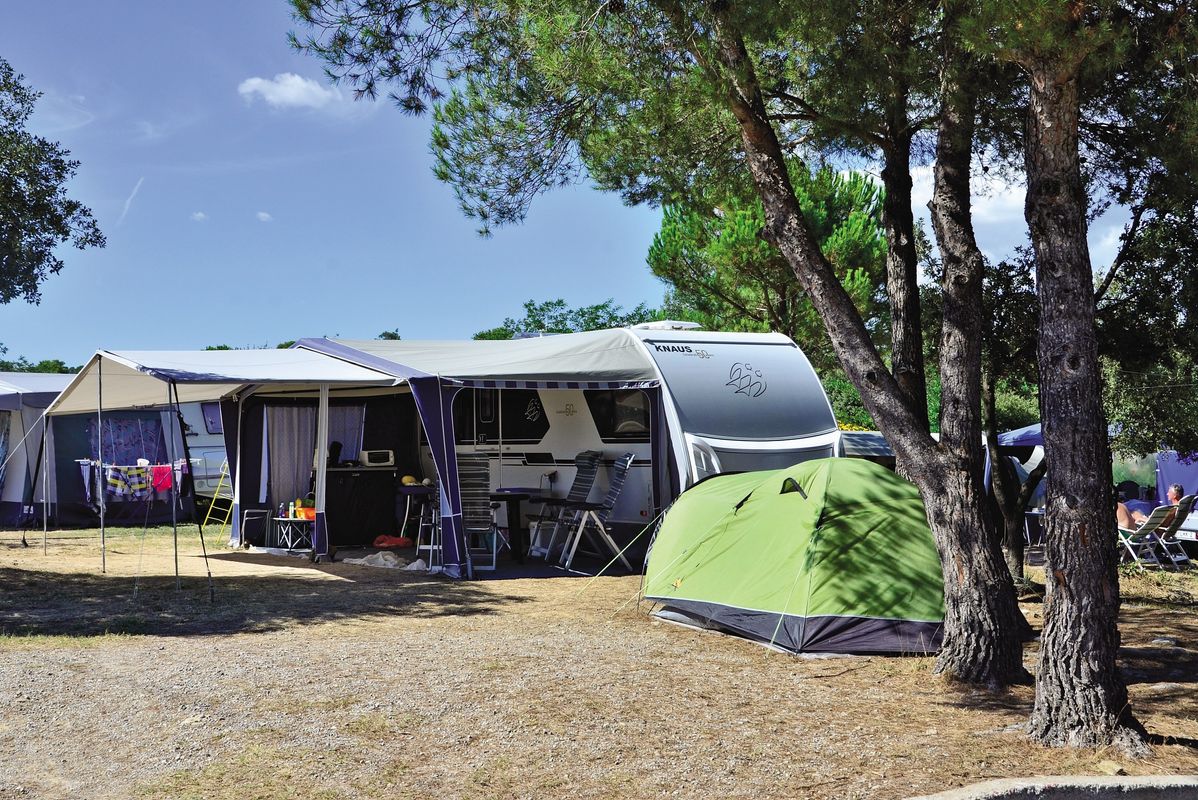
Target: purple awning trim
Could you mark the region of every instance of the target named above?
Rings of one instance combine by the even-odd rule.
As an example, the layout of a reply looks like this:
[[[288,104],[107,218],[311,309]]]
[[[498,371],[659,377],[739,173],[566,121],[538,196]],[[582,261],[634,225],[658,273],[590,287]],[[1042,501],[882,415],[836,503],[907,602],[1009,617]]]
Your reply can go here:
[[[508,380],[458,379],[442,378],[442,384],[470,388],[511,389],[536,389],[553,390],[558,389],[601,390],[650,389],[660,387],[659,381],[643,381],[627,382],[621,381],[601,382],[552,381]]]

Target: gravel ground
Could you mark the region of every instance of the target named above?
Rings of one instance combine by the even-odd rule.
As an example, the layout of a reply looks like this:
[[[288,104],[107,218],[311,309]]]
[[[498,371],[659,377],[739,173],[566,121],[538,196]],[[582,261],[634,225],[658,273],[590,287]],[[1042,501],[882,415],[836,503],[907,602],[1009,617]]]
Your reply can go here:
[[[217,595],[210,605],[197,543],[183,544],[183,591],[175,591],[169,538],[158,531],[143,540],[130,533],[110,537],[107,575],[99,575],[98,541],[87,535],[53,534],[48,550],[21,547],[14,533],[0,536],[0,798],[541,798],[726,797],[905,798],[993,777],[1099,773],[1120,757],[1110,752],[1042,749],[1018,734],[1032,702],[1029,687],[998,694],[965,692],[929,677],[931,660],[912,658],[794,659],[742,641],[652,621],[634,602],[638,578],[547,578],[454,583],[421,575],[220,550],[210,559]],[[1124,666],[1137,713],[1159,740],[1152,758],[1119,764],[1130,774],[1198,772],[1198,630],[1193,578],[1175,576],[1180,583],[1125,609]]]

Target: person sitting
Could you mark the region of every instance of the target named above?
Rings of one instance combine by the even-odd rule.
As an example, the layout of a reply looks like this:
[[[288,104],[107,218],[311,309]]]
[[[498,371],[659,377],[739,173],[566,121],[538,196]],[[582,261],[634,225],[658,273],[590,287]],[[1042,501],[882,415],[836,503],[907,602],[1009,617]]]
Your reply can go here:
[[[1169,486],[1166,496],[1167,504],[1170,505],[1177,506],[1184,494],[1184,490],[1182,485],[1176,483]]]
[[[1117,502],[1116,514],[1118,527],[1125,530],[1135,530],[1147,517],[1143,514],[1129,510],[1128,505],[1123,502]]]

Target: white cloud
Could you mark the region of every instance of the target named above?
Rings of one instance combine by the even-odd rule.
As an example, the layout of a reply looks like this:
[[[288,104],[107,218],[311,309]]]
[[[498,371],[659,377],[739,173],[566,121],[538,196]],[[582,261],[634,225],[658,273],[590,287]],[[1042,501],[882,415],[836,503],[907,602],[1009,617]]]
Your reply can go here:
[[[191,214],[191,218],[193,221],[202,223],[208,220],[208,216],[205,212],[201,211],[196,211]]]
[[[256,213],[256,217],[260,222],[264,223],[268,223],[273,221],[273,216],[269,213],[265,211],[260,211]]]
[[[336,87],[326,87],[314,80],[303,77],[293,73],[280,73],[272,79],[252,77],[241,82],[238,87],[238,93],[251,103],[257,95],[273,108],[299,108],[322,109],[339,104],[344,98]]]
[[[116,223],[118,226],[122,224],[128,213],[134,200],[138,193],[144,181],[144,176],[139,178],[125,202],[122,212]]]
[[[47,89],[36,103],[33,119],[37,133],[48,136],[75,130],[88,125],[96,119],[96,115],[86,107],[86,97],[77,94],[63,95]]]

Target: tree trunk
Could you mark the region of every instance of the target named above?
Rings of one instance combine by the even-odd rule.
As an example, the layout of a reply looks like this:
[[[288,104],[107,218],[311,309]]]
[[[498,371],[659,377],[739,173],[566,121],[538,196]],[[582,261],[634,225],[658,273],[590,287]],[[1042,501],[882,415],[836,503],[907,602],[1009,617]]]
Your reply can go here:
[[[915,244],[910,167],[912,132],[909,116],[909,89],[903,67],[891,62],[889,95],[885,108],[883,163],[881,177],[885,192],[881,212],[887,243],[886,271],[888,297],[891,315],[891,369],[900,388],[908,399],[915,417],[929,430],[927,392],[918,279],[918,262]],[[903,53],[911,38],[910,22],[904,13],[896,13],[890,24],[890,36],[897,52]],[[914,473],[912,466],[900,458],[896,460],[896,472],[910,480]]]
[[[788,176],[784,155],[767,115],[762,93],[744,43],[724,12],[717,12],[716,36],[721,73],[728,81],[728,102],[740,128],[746,160],[766,213],[765,235],[787,259],[825,325],[843,369],[861,393],[865,405],[900,458],[916,466],[932,530],[944,565],[946,602],[945,647],[940,660],[941,671],[961,680],[996,686],[1021,678],[1020,649],[1011,636],[1013,597],[1005,570],[987,555],[991,549],[978,543],[984,532],[976,474],[955,454],[944,455],[911,409],[910,402],[880,358],[857,311],[808,230]],[[677,17],[678,6],[669,6]],[[683,18],[679,29],[688,29]]]
[[[1054,470],[1046,498],[1045,613],[1034,707],[1028,729],[1033,737],[1049,745],[1099,747],[1115,744],[1134,750],[1143,748],[1142,729],[1129,711],[1127,690],[1115,664],[1120,642],[1117,620],[1119,605],[1114,509],[1110,476],[1111,460],[1103,411],[1094,324],[1093,278],[1086,236],[1086,211],[1078,149],[1079,100],[1078,65],[1064,66],[1056,59],[1034,59],[1025,64],[1031,83],[1024,158],[1028,185],[1025,212],[1035,253],[1040,317],[1038,351],[1040,395],[1046,455]]]
[[[943,318],[940,348],[941,405],[940,440],[947,471],[943,497],[950,507],[928,501],[938,487],[930,486],[923,492],[931,520],[939,514],[958,516],[955,528],[963,533],[946,542],[941,554],[946,586],[946,613],[960,615],[963,621],[951,627],[959,636],[977,633],[970,625],[993,625],[987,645],[992,648],[991,661],[1006,679],[1027,678],[1022,662],[1022,634],[1027,623],[1018,607],[1012,581],[997,546],[993,520],[984,508],[983,457],[981,430],[982,284],[985,264],[972,229],[970,174],[976,103],[969,57],[957,44],[952,9],[947,14],[933,196],[929,207],[943,265]],[[976,644],[947,640],[935,670],[973,683],[992,677],[975,675],[970,660]],[[982,596],[952,584],[967,581],[982,582],[986,607],[977,607]],[[948,608],[949,597],[964,608]]]
[[[1014,581],[1019,584],[1024,581],[1025,544],[1024,533],[1026,499],[1021,499],[1021,487],[1016,484],[1016,476],[1007,458],[1001,455],[998,448],[998,435],[995,404],[995,387],[992,370],[985,370],[983,377],[983,407],[985,414],[986,440],[991,469],[991,484],[1003,531],[1000,541],[1005,562]]]
[[[910,401],[912,413],[928,428],[927,393],[919,294],[917,255],[915,247],[910,164],[911,135],[907,128],[906,97],[896,99],[888,114],[889,146],[885,154],[881,176],[885,191],[882,208],[882,220],[887,240],[887,287],[891,316],[891,368],[898,384]],[[899,473],[907,476],[905,465],[899,463]]]

